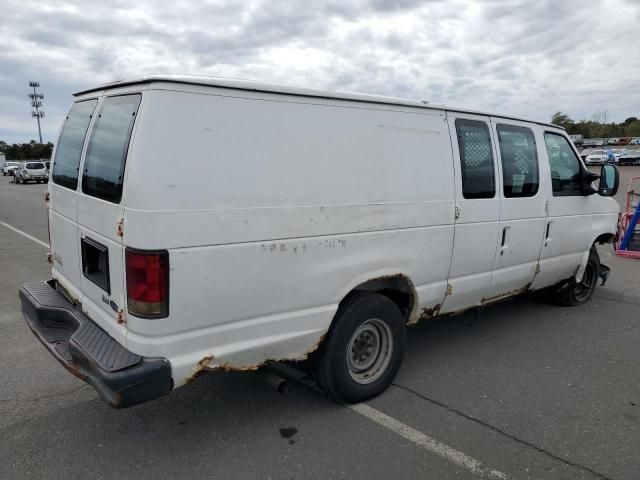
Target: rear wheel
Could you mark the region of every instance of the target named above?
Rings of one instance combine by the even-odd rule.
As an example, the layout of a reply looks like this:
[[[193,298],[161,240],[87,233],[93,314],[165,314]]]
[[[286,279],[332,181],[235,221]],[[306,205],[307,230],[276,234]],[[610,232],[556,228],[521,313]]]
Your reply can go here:
[[[557,304],[565,306],[572,306],[585,304],[590,300],[595,290],[600,274],[600,265],[599,256],[594,245],[590,251],[589,258],[586,265],[584,273],[580,282],[575,282],[565,285],[553,293],[553,299]]]
[[[405,324],[403,316],[394,302],[380,294],[363,292],[354,294],[339,310],[333,324],[321,349],[318,365],[319,381],[329,396],[336,400],[351,403],[364,401],[381,393],[391,384],[399,369],[404,355],[405,341]]]

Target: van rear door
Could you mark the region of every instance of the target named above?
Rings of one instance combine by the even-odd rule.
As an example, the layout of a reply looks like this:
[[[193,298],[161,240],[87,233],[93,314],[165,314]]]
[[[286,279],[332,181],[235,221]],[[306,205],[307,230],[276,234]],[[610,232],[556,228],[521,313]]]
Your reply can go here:
[[[82,292],[87,301],[84,306],[86,313],[95,320],[108,317],[122,320],[124,315],[125,295],[124,251],[121,228],[124,209],[122,203],[124,172],[131,137],[142,94],[134,94],[107,96],[101,102],[89,136],[82,170],[81,187],[78,196],[78,224],[77,241],[82,275],[81,280]]]
[[[48,189],[50,197],[48,213],[50,246],[53,264],[52,271],[53,275],[66,289],[70,297],[75,300],[79,300],[81,287],[81,277],[79,257],[79,247],[76,241],[77,235],[77,193],[80,163],[87,133],[99,99],[94,98],[75,102],[72,106],[66,118],[55,149],[51,179]]]

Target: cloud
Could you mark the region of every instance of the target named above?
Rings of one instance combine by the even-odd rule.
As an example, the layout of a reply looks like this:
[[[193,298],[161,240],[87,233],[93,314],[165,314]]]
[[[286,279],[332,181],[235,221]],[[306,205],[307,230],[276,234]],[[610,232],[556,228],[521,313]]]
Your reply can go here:
[[[595,0],[587,7],[580,0],[487,0],[471,2],[466,0],[319,0],[312,2],[237,0],[202,2],[179,0],[161,5],[150,0],[133,2],[118,0],[89,6],[79,0],[51,0],[43,4],[34,0],[5,0],[0,28],[0,139],[11,142],[28,141],[37,135],[26,95],[28,80],[39,80],[45,97],[44,137],[54,142],[74,91],[134,75],[157,72],[202,74],[414,98],[548,120],[553,112],[562,110],[575,119],[590,118],[595,111],[607,110],[609,119],[617,121],[640,113],[640,56],[634,53],[640,16],[640,4],[634,0]]]

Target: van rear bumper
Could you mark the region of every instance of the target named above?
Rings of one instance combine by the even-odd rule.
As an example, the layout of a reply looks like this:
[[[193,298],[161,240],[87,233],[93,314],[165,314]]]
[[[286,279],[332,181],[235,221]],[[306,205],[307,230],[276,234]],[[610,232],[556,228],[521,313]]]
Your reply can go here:
[[[150,358],[142,357],[127,350],[123,347],[70,302],[57,290],[53,280],[48,282],[39,282],[26,284],[21,287],[19,293],[22,305],[23,316],[33,332],[54,357],[70,372],[90,384],[98,393],[102,399],[115,408],[124,408],[151,400],[169,393],[172,387],[171,368],[169,362],[163,358]]]

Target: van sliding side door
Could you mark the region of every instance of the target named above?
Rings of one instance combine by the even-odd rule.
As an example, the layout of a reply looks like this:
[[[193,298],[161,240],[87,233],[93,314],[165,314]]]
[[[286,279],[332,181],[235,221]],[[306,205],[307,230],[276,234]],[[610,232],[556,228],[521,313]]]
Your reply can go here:
[[[491,127],[488,117],[448,112],[448,121],[454,162],[456,199],[456,217],[452,261],[449,275],[450,293],[446,298],[439,312],[453,312],[480,304],[487,294],[491,284],[491,278],[499,232],[500,200],[497,187],[496,153],[491,137]]]

